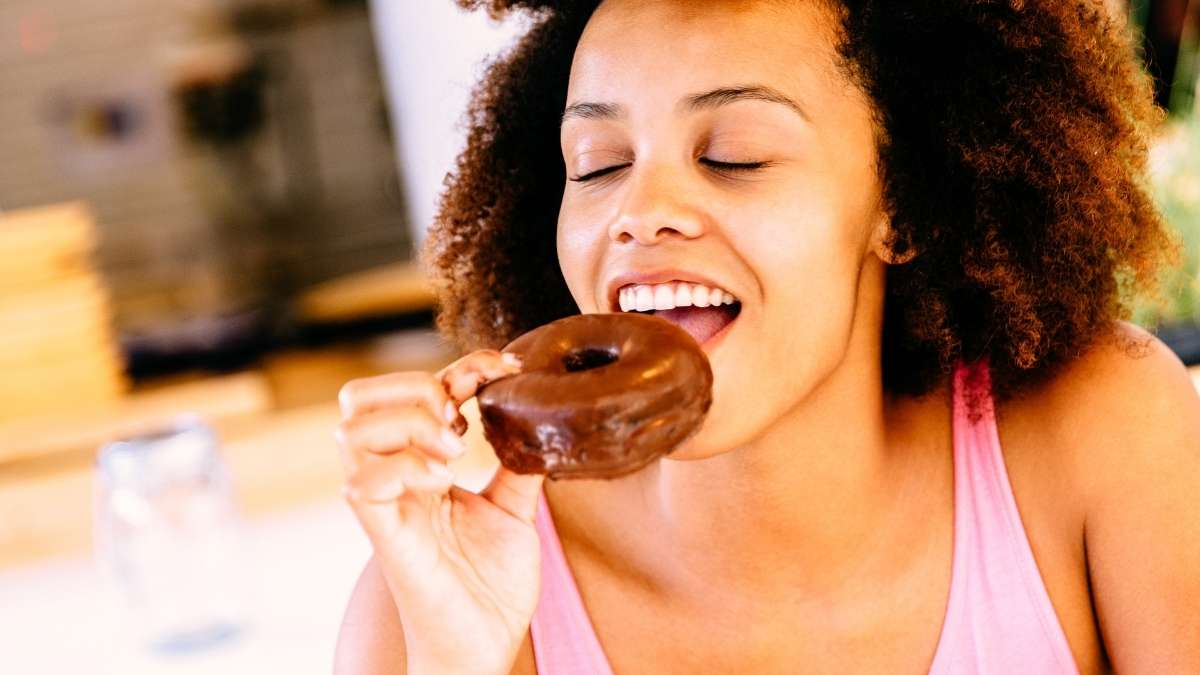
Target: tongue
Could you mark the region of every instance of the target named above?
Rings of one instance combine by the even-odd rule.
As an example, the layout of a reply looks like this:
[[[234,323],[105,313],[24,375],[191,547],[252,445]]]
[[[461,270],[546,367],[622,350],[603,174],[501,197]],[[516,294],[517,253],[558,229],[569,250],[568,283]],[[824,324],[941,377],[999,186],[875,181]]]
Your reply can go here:
[[[701,345],[709,338],[731,322],[733,318],[728,310],[717,307],[698,308],[693,306],[668,310],[659,310],[654,312],[655,316],[661,317],[678,325],[691,335]]]

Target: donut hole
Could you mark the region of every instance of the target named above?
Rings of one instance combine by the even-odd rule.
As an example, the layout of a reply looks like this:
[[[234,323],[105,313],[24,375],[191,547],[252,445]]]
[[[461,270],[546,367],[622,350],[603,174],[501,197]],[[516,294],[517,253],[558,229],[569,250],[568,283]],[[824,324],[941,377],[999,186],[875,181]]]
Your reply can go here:
[[[599,368],[615,362],[618,358],[617,350],[612,350],[593,348],[585,348],[570,352],[563,357],[563,364],[568,372],[579,372]]]

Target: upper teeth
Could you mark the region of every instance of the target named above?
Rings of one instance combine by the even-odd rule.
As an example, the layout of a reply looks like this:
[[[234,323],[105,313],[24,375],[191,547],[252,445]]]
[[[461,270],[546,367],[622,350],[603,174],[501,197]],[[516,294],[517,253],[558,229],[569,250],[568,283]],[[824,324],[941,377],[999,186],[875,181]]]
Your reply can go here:
[[[636,311],[665,310],[689,306],[704,307],[736,303],[737,299],[731,294],[720,288],[685,282],[670,282],[670,283],[647,285],[642,284],[625,286],[619,290],[619,304],[621,311]]]

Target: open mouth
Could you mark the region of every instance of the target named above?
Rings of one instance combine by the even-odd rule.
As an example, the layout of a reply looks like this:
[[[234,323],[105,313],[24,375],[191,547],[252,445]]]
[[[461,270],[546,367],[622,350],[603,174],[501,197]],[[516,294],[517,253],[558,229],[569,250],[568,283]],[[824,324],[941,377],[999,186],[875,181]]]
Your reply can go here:
[[[682,282],[667,286],[670,292],[657,291],[655,301],[649,301],[643,291],[640,304],[637,299],[640,288],[630,287],[623,289],[619,304],[622,311],[652,314],[672,322],[684,329],[702,346],[714,337],[726,330],[739,316],[743,304],[729,293],[722,292],[694,294],[696,286],[692,286],[685,291],[678,289]]]

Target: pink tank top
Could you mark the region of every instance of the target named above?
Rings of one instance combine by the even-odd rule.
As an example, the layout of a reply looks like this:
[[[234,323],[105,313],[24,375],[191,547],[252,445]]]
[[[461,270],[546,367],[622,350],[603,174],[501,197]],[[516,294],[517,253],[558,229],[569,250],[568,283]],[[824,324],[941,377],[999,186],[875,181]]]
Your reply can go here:
[[[969,368],[960,362],[953,373],[954,535],[951,588],[940,636],[930,671],[930,675],[1041,674],[1078,675],[1077,667],[1036,565],[1015,502],[1000,449],[991,396],[990,377],[985,363]],[[538,675],[612,675],[611,669],[593,629],[564,556],[543,494],[540,498],[535,522],[541,539],[542,572],[540,600],[530,628]],[[969,420],[967,402],[972,395],[980,399],[983,415],[975,424]]]

